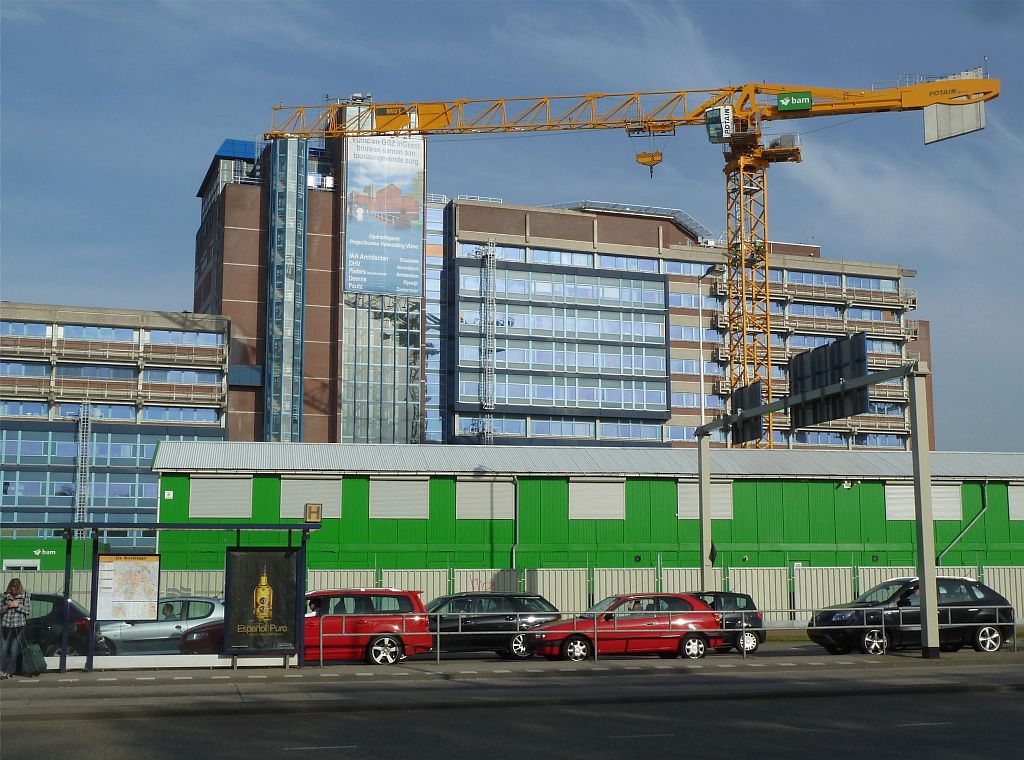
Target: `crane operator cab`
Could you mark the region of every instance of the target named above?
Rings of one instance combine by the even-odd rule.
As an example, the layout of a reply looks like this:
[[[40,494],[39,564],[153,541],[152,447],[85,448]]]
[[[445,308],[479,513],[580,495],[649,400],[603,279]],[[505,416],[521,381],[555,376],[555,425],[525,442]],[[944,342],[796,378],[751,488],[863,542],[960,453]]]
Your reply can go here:
[[[708,109],[704,112],[704,119],[709,141],[713,144],[724,144],[730,142],[733,134],[733,106],[719,106]]]

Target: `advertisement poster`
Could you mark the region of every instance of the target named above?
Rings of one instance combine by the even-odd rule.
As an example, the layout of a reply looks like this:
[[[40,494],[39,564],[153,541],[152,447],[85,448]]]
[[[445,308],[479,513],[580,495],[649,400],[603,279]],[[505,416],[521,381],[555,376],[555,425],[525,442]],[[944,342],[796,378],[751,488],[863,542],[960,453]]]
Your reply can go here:
[[[294,650],[298,641],[295,628],[297,609],[296,588],[298,549],[266,549],[228,548],[226,556],[225,595],[225,625],[224,632],[225,652],[277,652]]]
[[[345,235],[345,291],[416,297],[422,297],[424,190],[424,142],[422,137],[361,137],[347,140],[347,204]]]
[[[156,556],[126,555],[99,555],[98,564],[97,619],[115,621],[156,620],[159,588],[160,558]]]

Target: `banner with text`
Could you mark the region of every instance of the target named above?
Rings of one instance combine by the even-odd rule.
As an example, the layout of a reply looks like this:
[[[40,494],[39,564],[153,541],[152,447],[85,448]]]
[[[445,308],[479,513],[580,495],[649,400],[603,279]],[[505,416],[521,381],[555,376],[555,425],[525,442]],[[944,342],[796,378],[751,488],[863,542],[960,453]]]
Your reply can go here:
[[[226,653],[241,652],[274,652],[294,650],[303,633],[295,630],[297,611],[296,587],[298,556],[298,549],[272,549],[228,548],[226,553],[224,646]]]
[[[416,297],[422,297],[424,169],[424,141],[422,137],[362,137],[347,139],[346,162],[345,291]]]

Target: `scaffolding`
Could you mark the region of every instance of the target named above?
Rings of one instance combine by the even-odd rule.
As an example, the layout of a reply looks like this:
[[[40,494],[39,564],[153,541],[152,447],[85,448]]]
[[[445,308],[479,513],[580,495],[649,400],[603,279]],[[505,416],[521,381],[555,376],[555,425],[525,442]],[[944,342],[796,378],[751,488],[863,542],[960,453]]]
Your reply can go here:
[[[489,445],[493,443],[493,412],[495,405],[495,387],[496,363],[495,334],[496,250],[494,238],[478,250],[481,261],[482,326],[481,364],[482,380],[480,397],[482,409],[480,434],[482,442]]]

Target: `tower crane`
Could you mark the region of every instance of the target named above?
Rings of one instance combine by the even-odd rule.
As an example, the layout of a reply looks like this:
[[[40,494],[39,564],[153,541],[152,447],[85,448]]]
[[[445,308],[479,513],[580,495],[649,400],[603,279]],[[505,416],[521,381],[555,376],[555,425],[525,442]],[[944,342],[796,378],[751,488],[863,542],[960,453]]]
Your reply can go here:
[[[761,380],[765,403],[772,401],[766,169],[772,163],[801,161],[798,135],[783,135],[765,142],[762,122],[830,116],[925,110],[925,142],[933,142],[984,127],[982,104],[1000,95],[1000,82],[976,70],[949,77],[878,89],[841,89],[761,83],[706,89],[548,97],[368,104],[369,97],[358,96],[347,102],[305,106],[275,106],[266,139],[455,135],[613,129],[623,129],[630,135],[670,135],[681,126],[705,126],[710,142],[724,146],[727,220],[726,269],[729,368],[728,381],[731,390]],[[661,161],[661,152],[638,153],[636,161],[651,168]],[[770,417],[757,447],[772,447],[772,422]]]

